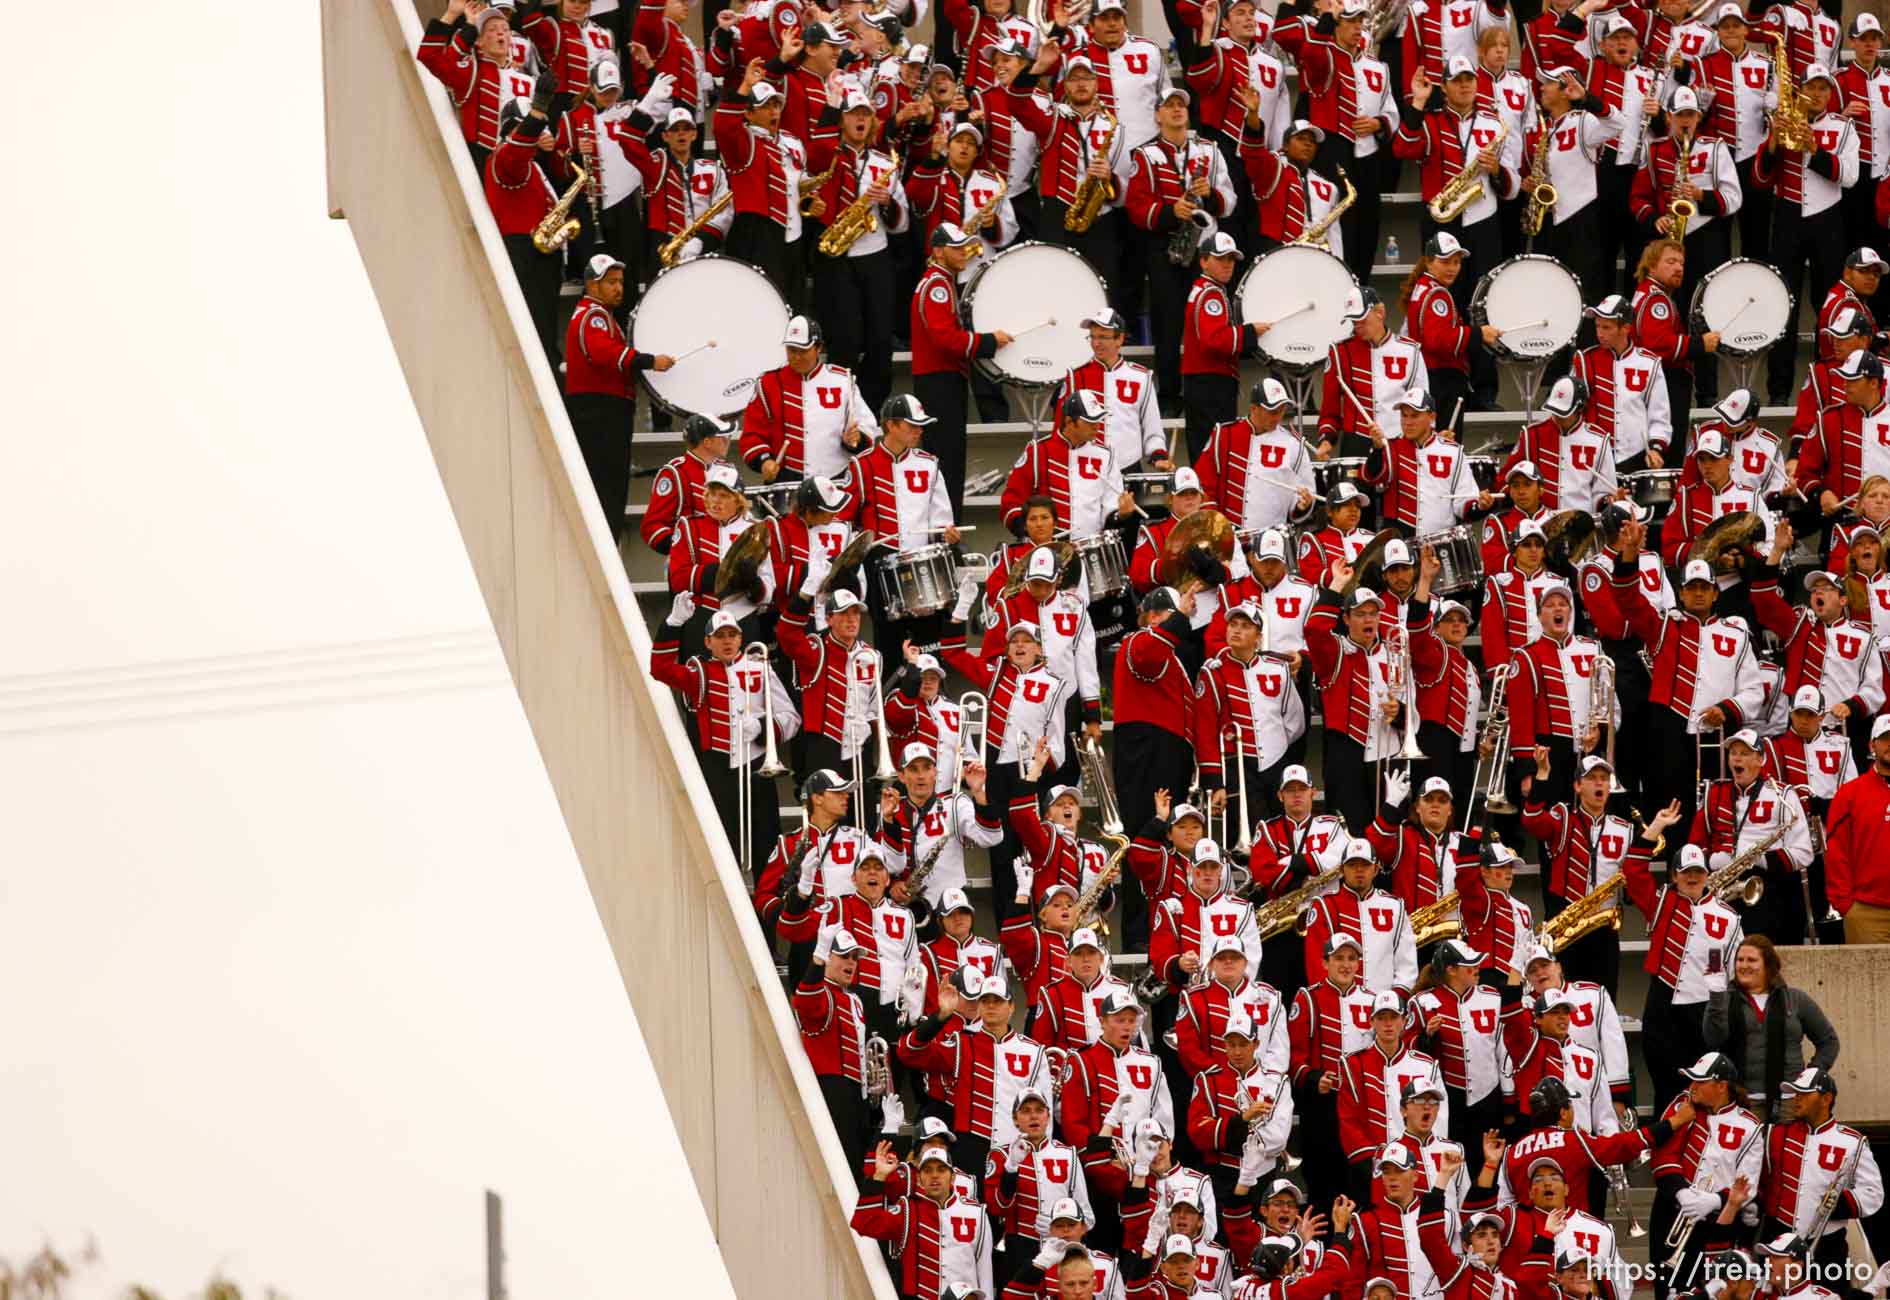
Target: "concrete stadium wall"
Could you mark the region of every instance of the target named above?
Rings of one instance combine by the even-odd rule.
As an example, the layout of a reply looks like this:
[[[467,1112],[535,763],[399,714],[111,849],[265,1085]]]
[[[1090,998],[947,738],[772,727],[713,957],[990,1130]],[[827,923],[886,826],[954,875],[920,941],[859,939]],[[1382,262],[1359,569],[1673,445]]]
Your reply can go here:
[[[551,371],[535,346],[526,311],[443,94],[411,57],[421,31],[411,0],[323,0],[323,27],[330,215],[349,221],[428,436],[504,653],[575,845],[731,1279],[741,1297],[895,1297],[879,1252],[847,1229],[853,1187],[737,868],[718,827],[670,693],[653,688],[645,670],[651,647],[593,494],[572,489],[586,475]],[[518,864],[523,886],[535,864]]]
[[[1890,945],[1794,947],[1780,949],[1784,977],[1788,983],[1809,992],[1829,1019],[1840,1037],[1840,1056],[1833,1073],[1839,1088],[1839,1117],[1850,1123],[1890,1124],[1890,1054]]]

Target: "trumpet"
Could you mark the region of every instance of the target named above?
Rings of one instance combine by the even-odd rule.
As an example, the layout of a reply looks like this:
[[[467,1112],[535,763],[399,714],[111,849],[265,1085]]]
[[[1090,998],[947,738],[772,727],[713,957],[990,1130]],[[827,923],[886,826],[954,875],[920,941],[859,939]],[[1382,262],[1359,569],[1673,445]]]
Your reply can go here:
[[[865,1045],[865,1066],[867,1097],[872,1100],[879,1100],[891,1094],[890,1047],[884,1038],[876,1034],[867,1039]]]
[[[764,750],[761,764],[755,774],[768,778],[777,777],[788,770],[778,756],[769,666],[769,648],[765,643],[755,642],[743,647],[742,660],[760,665],[760,688],[763,698],[763,730]],[[754,801],[747,770],[750,760],[743,759],[743,777],[738,783],[737,796],[741,862],[744,872],[753,872],[752,852]],[[742,689],[742,711],[744,722],[752,709],[746,689]],[[738,736],[735,743],[742,743]]]
[[[960,695],[958,702],[961,720],[956,789],[964,788],[968,754],[972,747],[972,737],[975,731],[977,760],[978,766],[986,766],[989,722],[989,698],[981,692],[968,691]]]
[[[1480,789],[1485,794],[1485,810],[1500,815],[1507,815],[1517,811],[1506,795],[1506,777],[1511,748],[1508,706],[1506,700],[1506,683],[1515,668],[1506,662],[1492,672],[1490,706],[1479,745],[1479,755],[1474,772],[1471,798],[1466,801],[1463,831],[1469,831],[1474,809],[1474,794]],[[1487,758],[1480,752],[1485,744],[1491,747]]]
[[[1061,1090],[1070,1072],[1066,1050],[1053,1046],[1043,1048],[1043,1053],[1049,1080],[1051,1110],[1053,1115],[1058,1114]]]

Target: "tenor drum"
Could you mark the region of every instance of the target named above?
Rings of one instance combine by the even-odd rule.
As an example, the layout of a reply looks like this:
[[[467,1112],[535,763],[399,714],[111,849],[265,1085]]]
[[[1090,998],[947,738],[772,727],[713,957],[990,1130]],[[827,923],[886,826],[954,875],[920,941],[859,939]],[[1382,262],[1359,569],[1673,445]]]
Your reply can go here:
[[[885,556],[874,571],[887,617],[896,620],[924,617],[949,608],[956,598],[956,567],[950,544],[938,543]]]
[[[1242,277],[1236,295],[1243,321],[1272,324],[1257,344],[1261,355],[1286,368],[1309,369],[1323,362],[1330,347],[1352,335],[1352,325],[1343,319],[1346,300],[1358,282],[1342,260],[1326,251],[1309,245],[1284,245],[1260,257]]]
[[[641,378],[654,401],[674,413],[728,416],[744,410],[761,375],[786,363],[783,335],[791,312],[765,274],[748,263],[723,255],[706,255],[664,270],[648,288],[632,314],[629,335],[632,345],[641,353],[666,353],[680,359],[665,372],[641,371]],[[717,346],[693,351],[712,338]]]
[[[1108,306],[1106,282],[1081,255],[1068,249],[1039,242],[1024,242],[1004,249],[974,272],[963,294],[970,329],[985,334],[1002,328],[1015,336],[1012,342],[977,364],[995,380],[1031,388],[1047,388],[1056,385],[1068,371],[1092,359],[1087,332],[1079,322]]]
[[[1558,260],[1542,254],[1523,254],[1498,264],[1479,280],[1472,294],[1470,309],[1472,323],[1479,333],[1484,325],[1494,325],[1501,333],[1490,349],[1502,360],[1523,364],[1537,364],[1575,342],[1582,320],[1583,301],[1579,279]]]
[[[1481,584],[1483,575],[1481,553],[1478,541],[1478,527],[1465,523],[1436,533],[1417,537],[1414,544],[1419,548],[1432,547],[1439,561],[1440,569],[1431,589],[1438,594],[1456,594],[1476,590]]]
[[[1623,481],[1637,505],[1650,510],[1664,510],[1671,506],[1682,470],[1662,468],[1639,471],[1623,475]]]
[[[1091,601],[1119,594],[1128,587],[1127,564],[1120,533],[1107,527],[1092,536],[1072,539],[1083,568]]]
[[[1336,457],[1313,464],[1318,494],[1324,498],[1342,481],[1358,481],[1363,475],[1366,459],[1362,457]]]
[[[1690,308],[1691,327],[1700,332],[1719,332],[1719,353],[1734,357],[1751,357],[1763,352],[1783,339],[1794,321],[1794,295],[1779,272],[1768,263],[1741,257],[1723,263],[1706,273],[1696,288]]]

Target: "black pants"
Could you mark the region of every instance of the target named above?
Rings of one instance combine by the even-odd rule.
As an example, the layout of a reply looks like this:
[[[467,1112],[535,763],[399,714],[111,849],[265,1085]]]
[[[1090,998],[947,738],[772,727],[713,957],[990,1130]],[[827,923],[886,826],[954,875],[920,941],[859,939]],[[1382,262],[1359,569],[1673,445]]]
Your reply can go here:
[[[1167,789],[1177,805],[1185,799],[1195,765],[1192,746],[1180,736],[1152,723],[1132,722],[1117,725],[1113,754],[1113,772],[1120,814],[1129,833],[1134,834],[1154,816],[1156,790]],[[1137,879],[1126,871],[1122,879],[1122,915],[1124,951],[1145,951],[1148,933],[1147,903]]]
[[[1181,355],[1184,316],[1188,294],[1197,276],[1195,258],[1182,267],[1168,261],[1165,236],[1151,246],[1147,258],[1148,308],[1154,344],[1158,394],[1182,394]]]
[[[1603,927],[1556,953],[1568,982],[1589,981],[1603,985],[1613,998],[1618,988],[1621,957],[1619,932]],[[1545,888],[1544,918],[1553,918],[1566,908],[1569,900],[1547,893]]]
[[[1739,228],[1739,251],[1742,256],[1764,260],[1769,259],[1772,215],[1774,200],[1770,189],[1760,185],[1754,176],[1753,163],[1757,156],[1756,152],[1752,158],[1736,163],[1736,171],[1740,181],[1743,196],[1740,211],[1735,215]]]
[[[913,375],[912,390],[935,422],[924,429],[923,447],[937,457],[951,502],[954,518],[962,518],[967,459],[968,388],[966,375],[962,372],[946,371]]]
[[[1686,261],[1683,281],[1676,305],[1684,317],[1690,317],[1691,307],[1698,284],[1705,275],[1731,258],[1731,223],[1724,218],[1714,220],[1704,228],[1688,235],[1685,241]],[[1684,395],[1689,404],[1710,407],[1718,398],[1718,365],[1715,356],[1709,353],[1695,360],[1692,369],[1692,389]],[[1681,408],[1675,407],[1675,422],[1678,427]],[[1670,399],[1676,395],[1670,390]]]
[[[1209,374],[1188,374],[1182,382],[1184,430],[1190,461],[1199,458],[1216,423],[1235,418],[1240,408],[1239,380],[1235,377]]]
[[[1679,1072],[1704,1052],[1702,1019],[1706,1004],[1698,1002],[1675,1006],[1672,1002],[1672,987],[1657,979],[1651,979],[1643,1015],[1643,1051],[1648,1070],[1654,1113],[1659,1114],[1687,1085]]]
[[[1114,281],[1109,272],[1120,262],[1122,242],[1121,229],[1123,218],[1119,209],[1104,209],[1086,232],[1078,233],[1069,231],[1064,226],[1068,205],[1059,200],[1051,199],[1044,202],[1039,229],[1039,238],[1048,243],[1073,250],[1085,258],[1096,271],[1108,280],[1113,294]]]
[[[547,360],[555,371],[562,354],[562,337],[565,321],[560,319],[559,301],[561,278],[560,253],[538,253],[529,233],[503,236],[507,253]]]
[[[1551,213],[1535,243],[1535,250],[1556,258],[1575,274],[1581,285],[1584,302],[1593,304],[1612,292],[1613,274],[1612,265],[1603,263],[1600,246],[1603,199],[1596,199],[1562,222],[1555,222]],[[1620,201],[1625,208],[1626,199],[1624,195]]]
[[[818,1078],[822,1094],[848,1164],[856,1182],[856,1189],[863,1191],[866,1179],[865,1161],[873,1131],[873,1111],[862,1094],[861,1085],[842,1076],[821,1074]]]
[[[1311,1082],[1295,1090],[1295,1107],[1299,1122],[1299,1140],[1307,1189],[1312,1208],[1325,1213],[1335,1195],[1350,1194],[1349,1168],[1340,1156],[1341,1147],[1337,1115],[1337,1091],[1321,1093],[1317,1086],[1318,1074],[1315,1070]]]
[[[1503,1094],[1499,1085],[1474,1104],[1468,1101],[1466,1090],[1447,1084],[1445,1089],[1449,1110],[1448,1137],[1463,1147],[1466,1162],[1465,1169],[1473,1181],[1482,1167],[1482,1139],[1485,1132],[1503,1130]]]
[[[730,255],[750,263],[764,272],[791,308],[802,299],[799,249],[787,243],[785,229],[760,213],[740,212],[733,218],[724,249]]]
[[[1426,757],[1414,765],[1413,786],[1418,789],[1430,777],[1441,777],[1451,785],[1457,822],[1461,824],[1463,810],[1469,808],[1477,755],[1476,750],[1462,751],[1460,737],[1450,731],[1443,723],[1420,722],[1418,734],[1419,745]]]
[[[1160,256],[1167,245],[1168,234],[1147,231],[1124,217],[1120,226],[1120,257],[1110,278],[1110,302],[1130,323],[1133,332],[1135,318],[1150,309],[1147,286],[1147,268],[1151,255]]]
[[[1763,874],[1764,893],[1761,899],[1744,910],[1742,922],[1744,934],[1763,934],[1779,946],[1801,945],[1806,942],[1806,916],[1804,884],[1797,872],[1788,871],[1777,865],[1772,854],[1768,854]]]
[[[565,404],[596,493],[614,539],[622,539],[629,491],[634,403],[631,399],[605,394],[566,394]]]
[[[1367,185],[1361,184],[1355,154],[1355,141],[1329,130],[1315,152],[1313,167],[1336,183],[1340,167],[1354,178],[1355,189],[1359,190],[1359,200],[1339,219],[1346,261],[1362,284],[1368,284],[1375,251],[1361,232],[1359,221],[1360,204],[1365,201]]]
[[[1377,253],[1382,222],[1382,196],[1377,186],[1360,183],[1355,175],[1354,186],[1356,196],[1353,206],[1339,219],[1344,251],[1343,260],[1361,284],[1370,284],[1372,267]],[[1357,171],[1369,173],[1375,171],[1376,158],[1368,158],[1358,167]],[[1331,175],[1335,184],[1339,183],[1336,175]],[[1414,260],[1420,250],[1412,250]]]
[[[1649,706],[1642,716],[1646,718],[1647,767],[1643,774],[1645,803],[1640,806],[1648,817],[1675,799],[1680,803],[1682,815],[1674,829],[1684,835],[1680,828],[1690,828],[1697,803],[1696,770],[1698,763],[1695,738],[1686,731],[1686,720],[1669,708]],[[1670,848],[1677,852],[1677,843],[1670,843]]]
[[[889,250],[869,254],[836,258],[815,254],[812,303],[815,316],[822,326],[831,360],[853,370],[862,398],[875,413],[891,392],[892,342],[895,304],[893,263]]]
[[[1599,209],[1600,221],[1598,255],[1604,286],[1604,295],[1621,289],[1624,276],[1632,288],[1632,275],[1643,239],[1631,213],[1629,200],[1635,169],[1615,162],[1613,150],[1604,150],[1601,162],[1597,167],[1597,198],[1593,206]],[[1616,269],[1616,259],[1625,257],[1625,269]]]
[[[1420,209],[1420,233],[1427,240],[1440,230],[1453,234],[1466,250],[1464,267],[1450,291],[1460,317],[1469,321],[1471,300],[1477,281],[1502,260],[1502,242],[1498,218],[1493,216],[1468,224],[1462,218],[1440,225],[1433,220],[1426,205]],[[1495,395],[1497,382],[1494,362],[1478,338],[1472,337],[1466,358],[1470,369],[1468,382],[1471,388],[1489,398]],[[1440,399],[1437,403],[1438,428],[1450,418],[1451,406]],[[1430,372],[1432,395],[1438,395],[1439,372]]]
[[[1464,403],[1464,409],[1471,409],[1471,380],[1467,371],[1438,367],[1427,370],[1428,383],[1435,407],[1437,428],[1453,427],[1448,422],[1452,420],[1460,402]],[[1460,439],[1464,433],[1460,420],[1455,429]],[[1491,384],[1496,383],[1492,364]]]
[[[1841,203],[1812,216],[1802,215],[1798,204],[1781,201],[1774,203],[1770,260],[1775,264],[1798,303],[1821,303],[1826,292],[1840,277],[1848,248],[1844,241],[1844,220]],[[1793,333],[1789,341],[1795,345],[1774,347],[1767,356],[1768,401],[1777,404],[1791,399],[1794,364],[1798,354]]]
[[[1375,814],[1377,798],[1375,765],[1366,761],[1364,746],[1343,733],[1329,727],[1324,732],[1323,785],[1327,810],[1339,814],[1354,833],[1369,825]]]
[[[639,270],[643,265],[646,227],[640,203],[635,198],[626,198],[602,211],[602,240],[604,249],[626,265],[626,294],[623,309],[633,308],[639,298],[638,286]]]

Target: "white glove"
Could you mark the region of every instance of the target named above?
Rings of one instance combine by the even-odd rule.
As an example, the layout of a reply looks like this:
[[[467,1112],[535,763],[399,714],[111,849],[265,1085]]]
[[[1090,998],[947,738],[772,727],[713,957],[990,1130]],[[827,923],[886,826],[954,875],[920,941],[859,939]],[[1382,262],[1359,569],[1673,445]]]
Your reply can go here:
[[[1878,1270],[1865,1287],[1871,1295],[1882,1297],[1890,1290],[1890,1262],[1885,1262]]]
[[[906,1115],[901,1098],[895,1093],[882,1098],[882,1133],[897,1133],[906,1122]]]
[[[811,599],[817,595],[821,586],[831,569],[831,562],[824,553],[816,549],[810,551],[807,573],[799,589],[801,595]]]
[[[1153,1119],[1146,1119],[1137,1125],[1133,1152],[1133,1171],[1136,1176],[1147,1177],[1161,1142],[1160,1127]]]
[[[1158,1198],[1150,1216],[1147,1242],[1157,1247],[1161,1246],[1169,1235],[1171,1220],[1171,1206],[1165,1195]]]
[[[1709,856],[1709,870],[1716,873],[1722,870],[1732,862],[1732,854],[1725,851],[1720,851]]]
[[[1681,1213],[1688,1218],[1701,1219],[1718,1214],[1720,1207],[1720,1198],[1717,1194],[1689,1187],[1679,1189],[1676,1195],[1676,1204]]]
[[[1258,1186],[1272,1160],[1265,1150],[1262,1135],[1262,1123],[1251,1124],[1242,1149],[1238,1178],[1239,1183],[1250,1188]]]
[[[700,237],[692,237],[684,245],[677,258],[678,262],[685,262],[693,260],[701,256],[704,250],[703,242]]]
[[[801,859],[797,884],[797,891],[803,898],[812,896],[820,856],[817,844],[808,848]]]
[[[968,573],[960,582],[957,599],[952,611],[952,621],[962,623],[968,619],[978,594],[978,584],[976,576]]]
[[[1027,858],[1020,858],[1013,867],[1016,883],[1016,896],[1027,898],[1032,895],[1035,873]]]
[[[1103,1127],[1117,1133],[1121,1132],[1131,1099],[1131,1094],[1120,1091],[1104,1116]]]
[[[639,102],[639,110],[647,116],[659,120],[667,114],[672,100],[675,80],[671,74],[662,73],[655,76],[649,89]]]
[[[820,964],[824,964],[829,956],[835,938],[841,929],[840,925],[836,923],[820,927],[813,959]]]
[[[926,984],[926,968],[920,960],[913,960],[908,963],[899,998],[900,1020],[906,1024],[915,1024],[923,1017],[924,999]]]
[[[1394,769],[1388,772],[1385,778],[1385,804],[1394,806],[1403,804],[1410,793],[1411,779],[1408,772],[1400,772]]]
[[[1028,1140],[1020,1136],[1013,1141],[1007,1153],[1007,1164],[1009,1169],[1013,1171],[1020,1170],[1029,1158],[1032,1149]]]
[[[1047,1273],[1059,1266],[1073,1243],[1061,1238],[1047,1238],[1041,1242],[1039,1251],[1032,1261],[1032,1265],[1041,1271]]]
[[[667,626],[680,627],[686,624],[696,611],[697,606],[694,595],[686,590],[675,594],[666,622]]]

